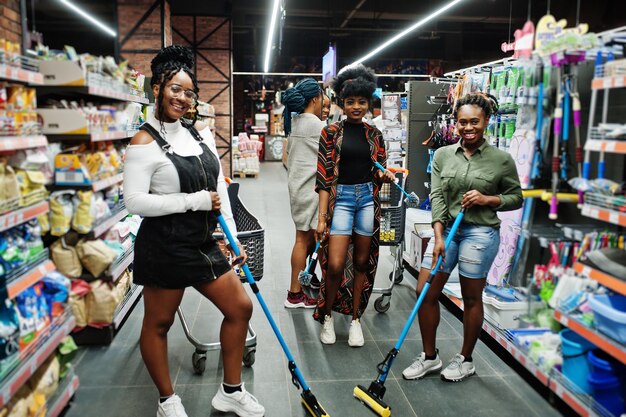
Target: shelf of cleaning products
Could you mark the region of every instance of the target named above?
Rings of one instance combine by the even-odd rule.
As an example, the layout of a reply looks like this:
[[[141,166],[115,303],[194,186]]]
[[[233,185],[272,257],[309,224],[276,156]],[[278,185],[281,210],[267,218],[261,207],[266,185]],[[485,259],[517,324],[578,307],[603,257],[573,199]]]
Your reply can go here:
[[[44,85],[44,79],[43,74],[37,72],[25,70],[20,68],[3,64],[0,64],[0,79],[5,80],[18,82],[25,83],[32,85]]]
[[[49,273],[55,270],[56,268],[53,262],[49,260],[42,261],[18,277],[6,283],[8,296],[11,300],[23,291],[38,282]]]
[[[523,349],[519,348],[508,333],[500,329],[495,325],[485,319],[483,323],[483,330],[508,352],[523,366],[543,384],[547,387],[562,400],[581,417],[599,417],[610,416],[610,414],[591,397],[586,395],[577,393],[572,383],[567,380],[562,374],[554,370],[547,372],[540,368],[531,360]],[[463,304],[462,300],[444,291],[444,295],[458,307],[463,311]]]
[[[592,79],[592,90],[599,90],[617,88],[623,88],[626,84],[626,76],[622,75],[618,75],[616,76],[612,76],[596,78]]]
[[[125,207],[118,211],[117,211],[105,220],[94,226],[93,231],[95,238],[99,237],[108,231],[109,229],[129,215],[128,211]]]
[[[122,301],[118,306],[115,313],[114,318],[113,324],[115,329],[119,329],[125,319],[132,310],[142,294],[143,286],[135,285],[133,284],[131,288],[128,292],[125,297]]]
[[[64,338],[68,335],[76,325],[76,321],[72,314],[68,311],[45,330],[23,351],[19,353],[18,364],[0,383],[0,407],[4,407],[9,401],[55,350]]]
[[[576,263],[574,266],[574,270],[579,273],[586,277],[590,278],[611,289],[623,295],[626,295],[626,281],[612,276],[601,271],[584,264],[580,263]]]
[[[585,149],[591,151],[604,152],[626,154],[626,141],[618,140],[596,140],[588,139],[585,144]]]
[[[79,380],[78,376],[74,375],[72,369],[69,374],[61,381],[56,393],[50,400],[48,400],[46,408],[48,411],[36,417],[58,417],[68,405],[72,397],[73,397],[79,386]]]
[[[47,201],[43,201],[36,204],[16,210],[0,216],[0,232],[7,230],[49,212],[49,204]]]
[[[554,313],[554,318],[562,324],[591,342],[596,346],[620,361],[626,365],[626,347],[618,342],[589,327],[574,317],[568,315],[561,311],[557,310]]]
[[[116,262],[109,268],[108,274],[112,279],[114,283],[117,282],[122,275],[134,260],[134,250],[132,249],[126,253]]]
[[[626,213],[622,213],[610,210],[605,209],[588,204],[584,204],[582,210],[582,215],[598,220],[614,224],[621,226],[626,226]]]
[[[30,136],[0,136],[0,151],[11,151],[18,150],[35,148],[40,147],[47,146],[48,142],[46,136],[40,135],[32,135]]]
[[[114,185],[121,183],[123,180],[123,175],[124,174],[120,173],[101,180],[96,181],[92,183],[92,190],[95,192],[101,191]]]

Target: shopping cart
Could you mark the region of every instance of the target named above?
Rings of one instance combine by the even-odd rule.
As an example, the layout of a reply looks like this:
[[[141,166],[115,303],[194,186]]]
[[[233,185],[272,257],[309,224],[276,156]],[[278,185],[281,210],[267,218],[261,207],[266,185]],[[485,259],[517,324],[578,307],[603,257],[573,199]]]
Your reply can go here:
[[[374,303],[375,310],[380,313],[384,313],[389,309],[390,305],[393,286],[402,282],[404,269],[402,261],[402,255],[404,248],[404,239],[406,206],[403,193],[397,187],[392,184],[387,183],[382,185],[379,195],[381,206],[380,234],[379,245],[392,247],[393,261],[393,269],[389,276],[390,285],[385,288],[373,288],[372,292],[381,295]],[[407,174],[405,170],[396,170],[395,175],[398,180],[398,184],[404,187]]]
[[[248,256],[247,264],[255,281],[259,281],[263,276],[264,260],[264,230],[257,219],[249,212],[238,197],[239,183],[232,183],[228,188],[229,198],[235,222],[238,232],[237,236]],[[194,372],[199,375],[203,374],[206,364],[206,352],[221,349],[220,342],[202,342],[193,336],[180,306],[177,312],[186,337],[196,350],[192,355],[192,364]],[[254,365],[257,341],[257,336],[253,328],[249,326],[242,361],[247,368]],[[213,235],[225,249],[224,237],[219,227]],[[245,277],[241,277],[242,282],[246,282]]]

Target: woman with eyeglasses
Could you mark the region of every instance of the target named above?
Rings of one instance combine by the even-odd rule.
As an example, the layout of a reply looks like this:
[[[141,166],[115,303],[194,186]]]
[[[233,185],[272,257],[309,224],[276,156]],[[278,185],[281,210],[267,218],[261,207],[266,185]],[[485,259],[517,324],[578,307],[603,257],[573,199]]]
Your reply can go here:
[[[285,134],[289,137],[288,146],[288,186],[292,219],[296,229],[296,237],[291,256],[291,282],[284,305],[288,309],[303,308],[315,308],[317,300],[305,294],[298,279],[299,272],[305,269],[308,256],[312,256],[315,246],[315,232],[318,221],[317,208],[319,199],[315,189],[315,184],[317,169],[317,158],[320,134],[328,113],[324,114],[325,102],[329,104],[329,99],[323,92],[317,81],[311,78],[306,78],[301,80],[293,87],[286,90],[283,94],[281,100],[285,108],[283,113]],[[319,289],[319,280],[314,276],[310,285],[313,289]]]
[[[144,306],[145,310],[140,340],[140,348],[144,362],[159,392],[160,397],[156,417],[187,417],[181,399],[174,393],[168,367],[167,336],[186,288],[191,286],[214,303],[224,316],[220,333],[224,373],[224,378],[212,400],[213,408],[223,412],[233,412],[240,416],[264,416],[265,409],[244,387],[241,381],[242,360],[248,325],[252,312],[252,303],[235,273],[212,236],[217,224],[216,212],[221,212],[236,237],[236,229],[229,202],[226,185],[214,139],[209,128],[194,121],[185,121],[182,116],[197,104],[198,84],[193,70],[194,64],[192,52],[185,47],[174,45],[161,50],[151,62],[151,85],[156,101],[155,112],[148,115],[147,121],[132,139],[126,155],[124,179],[125,203],[128,211],[144,217],[135,242],[134,282],[143,286]],[[235,258],[233,263],[244,263],[247,257],[240,244],[241,256]]]

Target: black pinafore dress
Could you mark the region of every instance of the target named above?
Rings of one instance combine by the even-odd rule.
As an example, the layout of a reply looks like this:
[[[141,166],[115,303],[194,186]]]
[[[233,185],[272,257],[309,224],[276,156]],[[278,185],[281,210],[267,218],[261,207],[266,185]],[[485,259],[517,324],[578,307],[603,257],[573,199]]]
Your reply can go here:
[[[231,266],[219,247],[213,235],[217,222],[216,214],[212,211],[186,211],[188,212],[155,217],[146,217],[142,222],[135,241],[135,253],[133,279],[136,284],[157,288],[180,289],[216,279],[231,270]],[[195,156],[181,156],[173,152],[171,145],[164,139],[154,127],[146,123],[140,128],[150,134],[172,162],[178,173],[182,193],[193,193],[203,190],[216,191],[219,172],[219,160],[203,141],[198,131],[193,126],[182,123],[202,147],[202,154]]]

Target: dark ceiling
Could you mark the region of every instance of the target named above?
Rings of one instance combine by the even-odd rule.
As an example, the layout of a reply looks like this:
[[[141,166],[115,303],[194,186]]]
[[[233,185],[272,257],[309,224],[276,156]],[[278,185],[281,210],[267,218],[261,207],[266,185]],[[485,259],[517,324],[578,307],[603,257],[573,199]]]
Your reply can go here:
[[[350,63],[395,34],[444,4],[448,0],[284,0],[286,13],[282,28],[280,51],[275,51],[272,70],[281,71],[318,69],[330,42],[336,43],[338,54],[338,66]],[[504,56],[499,45],[509,39],[510,34],[527,19],[529,1],[515,0],[466,0],[432,22],[406,37],[366,63],[383,70],[386,64],[409,60],[442,59],[446,70],[457,66],[497,59]],[[210,1],[170,0],[172,14],[187,15],[231,15],[233,20],[233,42],[235,70],[242,71],[260,70],[263,57],[272,0],[214,0]],[[74,45],[79,52],[90,52],[96,54],[114,54],[114,40],[92,27],[63,6],[56,0],[27,0],[29,26],[43,33],[45,43],[55,48],[62,48],[64,44]],[[590,24],[591,30],[598,31],[626,25],[623,0],[580,0],[580,19]],[[72,0],[110,25],[115,27],[115,0]],[[551,0],[551,13],[572,23],[576,21],[577,0]],[[536,22],[547,10],[549,0],[533,0],[531,6],[532,20]]]

